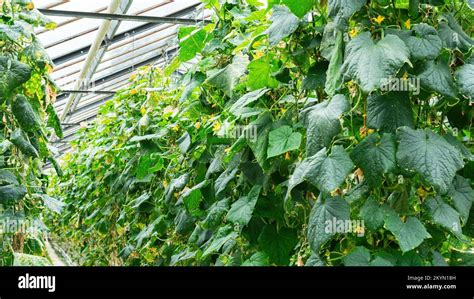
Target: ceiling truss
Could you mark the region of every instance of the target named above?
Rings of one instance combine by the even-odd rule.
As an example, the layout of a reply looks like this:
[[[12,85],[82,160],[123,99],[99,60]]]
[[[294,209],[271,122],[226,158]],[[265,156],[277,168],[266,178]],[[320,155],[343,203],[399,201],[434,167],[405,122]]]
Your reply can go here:
[[[56,66],[51,78],[56,81],[60,90],[54,105],[62,123],[64,131],[64,138],[51,140],[57,147],[60,157],[70,149],[70,142],[77,138],[76,132],[87,123],[94,120],[102,104],[113,98],[117,91],[127,87],[130,83],[130,74],[142,66],[149,65],[165,66],[176,54],[178,49],[177,30],[179,25],[203,25],[209,23],[210,12],[205,10],[199,0],[110,0],[110,5],[104,5],[104,0],[99,0],[83,6],[80,1],[57,1],[54,5],[48,4],[38,7],[42,13],[51,17],[58,25],[55,31],[38,29],[36,33]],[[181,73],[189,66],[186,65],[176,73]]]
[[[210,23],[211,21],[209,20],[169,17],[138,16],[134,15],[128,15],[121,13],[104,13],[84,12],[76,11],[54,10],[40,9],[39,11],[45,15],[54,16],[71,17],[112,20],[127,21],[143,22],[150,23],[171,24],[188,25],[194,25],[201,22]]]
[[[117,20],[110,21],[105,19],[100,27],[95,40],[91,47],[91,51],[89,52],[84,66],[79,77],[79,79],[76,83],[76,90],[80,90],[89,85],[92,78],[108,48],[109,43],[107,42],[113,38],[117,30],[120,25],[121,21]],[[69,110],[74,111],[76,108],[79,101],[81,100],[82,94],[78,93],[72,93],[69,98],[66,107],[60,117],[60,121],[67,121]],[[111,3],[109,7],[109,12],[126,13],[131,5],[133,0],[111,0]],[[105,45],[101,47],[101,45],[105,40]]]

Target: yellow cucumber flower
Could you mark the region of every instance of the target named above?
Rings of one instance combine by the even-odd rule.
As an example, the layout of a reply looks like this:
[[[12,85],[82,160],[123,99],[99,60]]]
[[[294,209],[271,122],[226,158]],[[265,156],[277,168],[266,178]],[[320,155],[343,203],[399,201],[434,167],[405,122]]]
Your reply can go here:
[[[221,129],[221,125],[217,120],[215,123],[214,121],[213,127],[213,131],[216,132],[220,130]]]
[[[383,16],[379,15],[375,18],[372,18],[372,21],[380,25],[385,19],[385,17]]]
[[[407,29],[411,29],[411,20],[409,19],[405,21],[404,24],[405,28]]]
[[[349,35],[351,38],[355,38],[353,37],[357,36],[358,32],[359,32],[357,28],[353,27],[355,28],[353,28],[349,31]]]

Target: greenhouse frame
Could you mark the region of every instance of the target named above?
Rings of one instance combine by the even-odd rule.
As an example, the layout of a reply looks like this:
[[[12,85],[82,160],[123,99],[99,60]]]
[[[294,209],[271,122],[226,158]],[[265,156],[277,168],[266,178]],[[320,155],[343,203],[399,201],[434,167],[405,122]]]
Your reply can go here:
[[[79,1],[46,1],[34,1],[39,11],[57,23],[58,27],[53,31],[39,29],[36,33],[53,60],[56,67],[52,76],[62,91],[57,96],[55,107],[62,120],[64,128],[64,138],[54,141],[61,155],[70,148],[69,142],[74,139],[74,133],[83,125],[95,118],[99,105],[114,95],[115,91],[127,85],[130,75],[139,67],[152,64],[162,67],[171,61],[176,53],[177,45],[176,29],[181,24],[196,24],[208,19],[209,15],[199,1],[131,1],[113,1],[103,0],[84,3]],[[106,14],[112,14],[137,17],[131,19],[114,16],[107,20]]]
[[[225,286],[235,287],[235,296],[259,289],[279,295],[279,290],[331,289],[334,294],[347,297],[357,294],[418,295],[417,290],[443,291],[443,297],[454,297],[465,290],[472,296],[474,259],[474,0],[0,0],[0,299],[17,291],[24,295],[36,288],[51,293],[84,296],[101,289],[110,296],[145,289],[184,289],[188,295],[202,287],[215,295]],[[68,277],[56,266],[67,266],[73,276]],[[90,286],[81,291],[79,284]]]

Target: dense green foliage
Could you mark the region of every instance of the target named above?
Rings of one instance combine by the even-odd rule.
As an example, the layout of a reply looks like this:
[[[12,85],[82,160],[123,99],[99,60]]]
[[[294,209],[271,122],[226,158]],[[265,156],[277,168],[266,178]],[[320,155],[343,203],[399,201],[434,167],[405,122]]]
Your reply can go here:
[[[472,140],[473,57],[472,22],[474,13],[467,3],[459,1],[374,1],[359,0],[297,1],[275,0],[263,8],[257,0],[228,1],[206,0],[208,7],[215,10],[215,24],[184,27],[179,30],[180,53],[164,72],[151,68],[141,70],[132,80],[132,85],[102,107],[97,121],[81,131],[73,151],[64,157],[65,176],[51,181],[51,192],[67,204],[61,215],[51,217],[50,225],[58,238],[81,265],[446,265],[473,264],[473,219],[471,207],[474,198]],[[176,83],[167,78],[181,65],[198,56],[197,63]],[[350,231],[328,228],[328,223],[362,219],[364,224]]]
[[[11,1],[0,1],[0,123],[0,265],[11,265],[48,264],[48,260],[44,258],[44,235],[46,228],[42,221],[42,213],[46,206],[58,206],[59,202],[46,195],[47,179],[43,173],[43,163],[49,160],[55,162],[47,142],[53,131],[60,135],[62,130],[52,105],[55,98],[55,86],[48,74],[52,69],[52,62],[33,32],[35,26],[53,28],[54,24],[35,10],[32,1]]]

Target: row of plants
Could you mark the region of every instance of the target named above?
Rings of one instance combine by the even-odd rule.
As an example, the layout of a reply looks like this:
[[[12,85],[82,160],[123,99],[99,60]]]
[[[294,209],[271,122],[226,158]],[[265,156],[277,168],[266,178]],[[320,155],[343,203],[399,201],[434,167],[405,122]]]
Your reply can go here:
[[[61,136],[61,125],[53,107],[57,88],[49,75],[53,67],[51,60],[34,33],[34,27],[54,28],[55,24],[35,10],[32,0],[11,0],[9,1],[0,1],[0,265],[39,265],[49,264],[45,252],[44,239],[46,230],[42,215],[45,209],[50,208],[59,212],[60,202],[46,194],[47,178],[43,171],[45,163],[51,163],[61,172],[54,157],[54,148],[48,145],[48,141],[51,136]]]
[[[473,198],[472,110],[474,70],[472,30],[473,10],[466,1],[305,0],[301,1],[273,0],[266,6],[255,0],[224,1],[204,0],[206,7],[215,11],[214,23],[179,28],[180,52],[164,71],[149,66],[131,77],[131,85],[102,107],[96,121],[80,132],[71,152],[64,157],[65,176],[52,178],[50,185],[51,196],[60,198],[66,205],[61,215],[52,214],[48,221],[57,238],[81,265],[345,265],[349,266],[414,265],[473,265],[473,219],[471,209]],[[183,63],[197,61],[180,79],[171,76]]]

